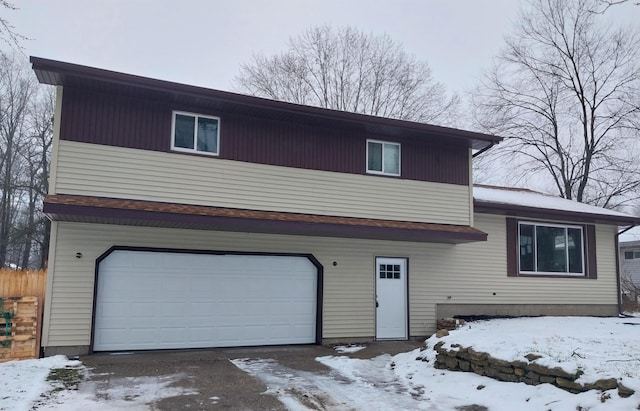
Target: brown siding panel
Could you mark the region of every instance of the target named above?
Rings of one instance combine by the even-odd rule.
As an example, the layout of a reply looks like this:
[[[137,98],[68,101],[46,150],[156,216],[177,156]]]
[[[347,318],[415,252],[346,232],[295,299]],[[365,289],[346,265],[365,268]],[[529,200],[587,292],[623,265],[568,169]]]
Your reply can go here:
[[[586,247],[585,247],[587,255],[587,278],[592,279],[597,279],[597,271],[596,242],[595,225],[585,225],[586,237]]]
[[[512,277],[517,277],[519,272],[518,265],[518,245],[517,241],[518,231],[518,221],[514,218],[506,218],[506,236],[507,258],[507,276]]]
[[[204,107],[193,107],[161,101],[66,87],[63,96],[61,139],[82,142],[166,152],[170,150],[171,110],[179,110],[219,116],[221,120],[220,158],[264,164],[358,174],[365,174],[366,142],[367,138],[397,142],[402,145],[402,178],[462,185],[469,185],[469,172],[468,149],[466,145],[444,141],[440,142],[429,141],[420,135],[403,135],[391,138],[366,132],[361,129],[338,127],[324,127],[305,123],[299,120],[286,121],[268,118],[260,118],[236,112],[222,112]]]

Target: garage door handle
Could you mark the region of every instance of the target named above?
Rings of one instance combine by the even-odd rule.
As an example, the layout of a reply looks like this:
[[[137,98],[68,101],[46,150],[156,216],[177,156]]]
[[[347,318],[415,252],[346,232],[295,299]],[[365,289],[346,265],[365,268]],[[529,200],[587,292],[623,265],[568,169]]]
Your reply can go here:
[[[377,300],[376,302],[376,308],[380,307],[379,306],[379,304]]]

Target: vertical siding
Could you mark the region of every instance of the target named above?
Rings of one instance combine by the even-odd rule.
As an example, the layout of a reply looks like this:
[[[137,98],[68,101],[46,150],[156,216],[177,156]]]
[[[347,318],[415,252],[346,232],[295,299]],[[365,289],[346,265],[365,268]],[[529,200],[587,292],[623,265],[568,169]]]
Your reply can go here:
[[[375,288],[374,261],[376,256],[407,257],[409,261],[410,336],[422,336],[434,331],[436,303],[523,304],[617,304],[617,296],[613,237],[616,227],[597,225],[598,280],[556,278],[508,278],[506,274],[505,225],[503,216],[476,214],[477,228],[489,233],[489,241],[462,245],[456,245],[254,234],[74,223],[57,223],[56,239],[52,246],[56,254],[55,267],[51,268],[52,291],[45,318],[44,342],[48,346],[88,345],[90,341],[95,259],[113,245],[230,251],[312,253],[324,267],[323,338],[371,337],[375,335]],[[83,258],[75,259],[76,252],[82,252]]]
[[[184,155],[176,153],[164,153],[66,141],[61,141],[58,148],[59,161],[56,185],[57,194],[84,195],[261,210],[355,217],[469,225],[469,186],[404,180],[381,177],[301,169]]]
[[[375,128],[365,131],[363,126],[347,125],[336,122],[329,126],[310,123],[308,118],[291,117],[286,120],[252,116],[205,106],[199,107],[186,106],[169,100],[147,99],[66,87],[62,112],[61,138],[64,140],[166,152],[170,151],[170,135],[172,110],[187,111],[221,117],[220,158],[264,164],[358,174],[365,174],[366,138],[372,138],[402,143],[402,178],[407,179],[465,185],[469,185],[468,149],[466,144],[443,139],[426,141],[425,135],[419,134],[406,135],[399,133],[391,138],[377,132]]]

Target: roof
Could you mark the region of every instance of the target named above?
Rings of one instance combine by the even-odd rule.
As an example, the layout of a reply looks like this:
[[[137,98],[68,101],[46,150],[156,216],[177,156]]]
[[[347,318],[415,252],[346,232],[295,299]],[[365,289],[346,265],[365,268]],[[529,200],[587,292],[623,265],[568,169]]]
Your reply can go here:
[[[406,241],[452,243],[456,244],[474,241],[486,241],[488,234],[469,226],[348,217],[265,211],[133,200],[71,195],[49,195],[45,198],[43,211],[51,220],[96,223],[117,224],[211,230],[317,236]]]
[[[566,199],[526,189],[483,185],[474,185],[473,192],[475,212],[480,212],[518,215],[535,218],[559,218],[571,221],[580,221],[622,225],[640,225],[640,217],[633,216],[624,213]]]
[[[422,137],[464,141],[473,149],[482,150],[500,142],[503,137],[428,124],[308,106],[189,85],[144,77],[36,57],[30,57],[32,67],[39,81],[44,84],[117,90],[131,94],[142,93],[162,99],[171,99],[192,104],[206,104],[249,112],[258,115],[267,115],[272,118],[290,119],[294,117],[321,123],[346,123],[371,130],[383,135],[395,135],[399,133],[418,134]]]

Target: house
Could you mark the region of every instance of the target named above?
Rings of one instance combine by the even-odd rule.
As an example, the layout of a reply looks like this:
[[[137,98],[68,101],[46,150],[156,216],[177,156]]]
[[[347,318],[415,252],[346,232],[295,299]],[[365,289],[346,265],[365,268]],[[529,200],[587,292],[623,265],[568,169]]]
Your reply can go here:
[[[58,87],[49,195],[45,199],[44,212],[53,221],[42,341],[45,355],[74,355],[105,351],[322,343],[424,338],[435,330],[437,317],[476,314],[540,315],[544,314],[617,315],[619,300],[616,254],[617,226],[639,224],[638,218],[527,191],[472,186],[472,155],[500,142],[500,137],[442,127],[292,104],[163,81],[34,57],[30,59],[39,82]]]
[[[630,230],[623,232],[619,238],[619,251],[621,283],[623,297],[629,302],[640,302],[640,227],[635,227]]]

